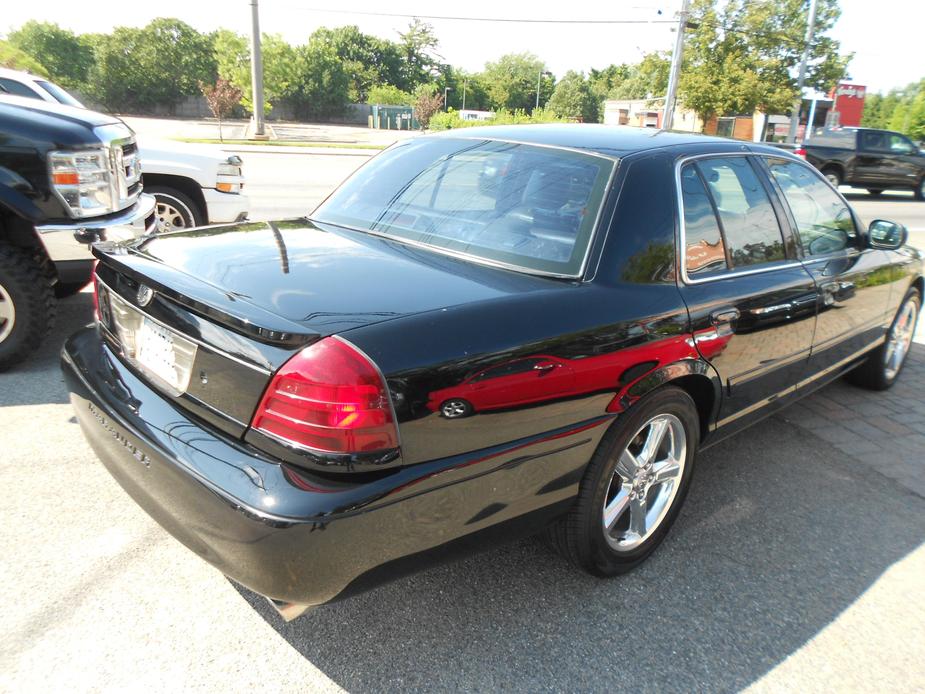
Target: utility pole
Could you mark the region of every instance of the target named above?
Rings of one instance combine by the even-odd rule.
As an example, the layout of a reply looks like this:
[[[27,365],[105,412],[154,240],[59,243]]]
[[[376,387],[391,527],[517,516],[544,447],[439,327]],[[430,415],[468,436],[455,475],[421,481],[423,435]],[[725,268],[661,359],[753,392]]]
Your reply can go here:
[[[461,110],[465,110],[466,95],[467,85],[468,80],[464,79],[463,91],[462,98],[462,105]]]
[[[684,34],[688,21],[690,0],[683,0],[679,15],[675,47],[673,51],[663,117],[662,129],[667,130],[671,129],[676,103],[678,84],[680,76],[684,43]]]
[[[797,94],[795,98],[791,115],[790,126],[788,136],[788,142],[795,143],[797,138],[797,133],[799,118],[802,102],[802,98],[807,66],[811,45],[813,38],[817,4],[817,0],[810,0],[809,15],[804,47],[798,75]],[[813,123],[807,123],[807,130],[811,129]]]
[[[535,108],[539,109],[540,102],[540,98],[541,80],[544,75],[552,75],[549,71],[540,68],[538,75],[536,97]]]
[[[447,102],[448,92],[453,90],[449,87],[445,87],[444,92],[444,110],[448,112],[448,104]]]
[[[261,49],[261,37],[259,25],[259,19],[258,0],[250,0],[252,16],[251,65],[254,129],[253,135],[254,139],[267,139],[264,123],[264,106],[263,71]]]

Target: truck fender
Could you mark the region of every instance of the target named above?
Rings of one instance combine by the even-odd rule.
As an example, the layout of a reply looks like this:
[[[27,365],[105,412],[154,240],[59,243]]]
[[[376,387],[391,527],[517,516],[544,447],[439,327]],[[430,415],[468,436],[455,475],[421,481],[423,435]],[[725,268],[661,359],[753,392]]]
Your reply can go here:
[[[32,223],[38,223],[45,220],[45,215],[29,197],[36,194],[32,185],[24,178],[15,172],[0,166],[0,204],[18,216]]]

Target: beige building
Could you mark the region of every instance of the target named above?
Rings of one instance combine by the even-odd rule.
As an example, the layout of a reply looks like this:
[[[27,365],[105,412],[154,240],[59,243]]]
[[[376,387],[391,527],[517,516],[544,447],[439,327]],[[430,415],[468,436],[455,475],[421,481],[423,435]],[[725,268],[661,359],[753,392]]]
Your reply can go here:
[[[604,102],[604,123],[612,125],[626,125],[640,127],[660,128],[662,123],[662,99],[640,99],[636,100],[608,100]],[[701,132],[704,124],[693,111],[677,108],[672,129],[690,132]]]

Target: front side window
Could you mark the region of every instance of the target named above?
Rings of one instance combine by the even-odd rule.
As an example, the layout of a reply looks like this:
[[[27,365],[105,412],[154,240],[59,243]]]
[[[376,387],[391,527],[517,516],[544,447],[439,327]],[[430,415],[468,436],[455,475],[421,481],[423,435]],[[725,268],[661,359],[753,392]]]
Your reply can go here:
[[[807,256],[818,256],[840,251],[855,245],[858,237],[850,210],[838,194],[808,165],[790,160],[769,158],[767,162],[773,177],[781,189],[795,221],[804,251]]]
[[[914,152],[915,148],[910,140],[903,136],[898,134],[888,134],[888,147],[891,152],[898,154],[910,154]]]
[[[83,108],[83,105],[68,92],[56,84],[43,80],[36,80],[37,84],[47,91],[59,102],[66,105]]]
[[[476,259],[498,262],[527,271],[573,276],[580,275],[615,160],[561,149],[489,140],[442,137],[406,141],[387,150],[362,168],[314,211],[312,219],[426,245],[435,249],[461,253]]]

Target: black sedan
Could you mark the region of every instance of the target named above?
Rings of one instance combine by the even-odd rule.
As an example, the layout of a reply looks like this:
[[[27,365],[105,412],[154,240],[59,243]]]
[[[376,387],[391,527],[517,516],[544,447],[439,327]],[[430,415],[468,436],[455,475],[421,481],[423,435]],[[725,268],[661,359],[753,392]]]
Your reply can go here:
[[[628,128],[553,125],[474,129],[404,141],[372,159],[305,219],[196,229],[96,249],[97,322],[67,340],[62,362],[79,423],[96,453],[125,490],[170,533],[230,577],[271,598],[286,618],[444,558],[515,536],[543,531],[572,563],[601,577],[622,573],[642,562],[666,536],[689,488],[697,451],[759,420],[844,374],[861,386],[885,390],[897,380],[910,346],[923,295],[923,258],[905,244],[905,228],[879,219],[865,229],[844,199],[807,163],[778,149],[718,139]]]

